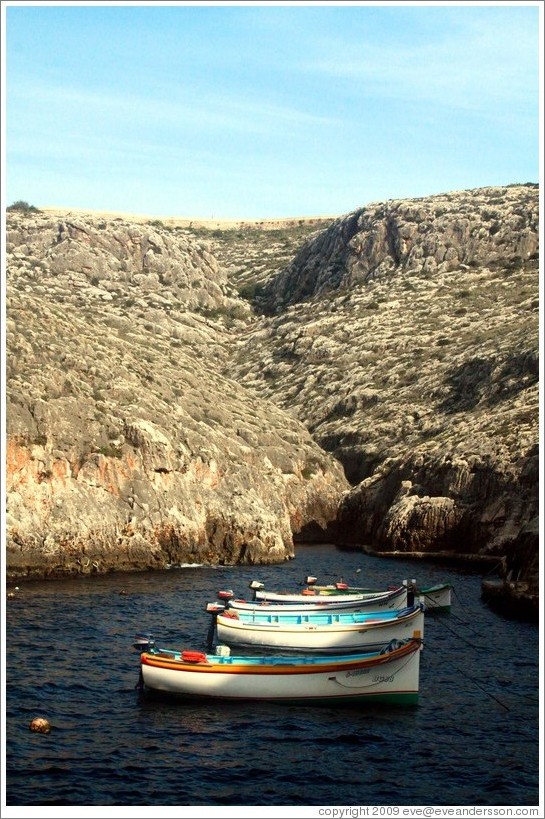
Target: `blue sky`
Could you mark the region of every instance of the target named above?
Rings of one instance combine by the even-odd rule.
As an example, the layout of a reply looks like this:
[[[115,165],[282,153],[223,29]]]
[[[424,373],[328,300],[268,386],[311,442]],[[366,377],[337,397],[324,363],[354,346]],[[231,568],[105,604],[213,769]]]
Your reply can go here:
[[[242,219],[344,214],[370,202],[478,187],[539,181],[539,42],[541,4],[482,5],[296,4],[94,4],[30,5],[3,2],[5,17],[5,204],[21,199],[37,206],[55,206],[165,216]]]

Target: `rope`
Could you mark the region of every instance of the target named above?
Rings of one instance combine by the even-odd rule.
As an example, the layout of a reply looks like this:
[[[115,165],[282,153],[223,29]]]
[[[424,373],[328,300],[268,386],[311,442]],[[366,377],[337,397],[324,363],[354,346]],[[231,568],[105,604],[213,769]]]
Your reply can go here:
[[[433,609],[427,609],[426,615],[433,613],[435,619],[440,621],[441,625],[457,638],[467,645],[479,651],[486,651],[486,646],[482,647],[466,639],[462,636],[454,629],[448,626],[443,617],[439,614],[433,612]],[[509,713],[511,710],[507,705],[480,685],[476,680],[471,677],[464,671],[454,666],[452,666],[456,671],[471,682],[485,694],[496,702]],[[486,636],[473,628],[465,621],[456,615],[451,613],[449,619],[454,618],[469,629],[478,636],[482,637]]]
[[[480,646],[468,640],[463,637],[453,629],[448,626],[441,618],[440,621],[443,626],[450,632],[459,639],[467,645],[480,651],[486,650],[486,646]],[[480,636],[484,636],[477,632],[473,632]],[[428,614],[428,612],[425,613]]]
[[[500,560],[498,563],[493,566],[493,568],[488,571],[483,577],[487,577],[491,574],[495,573],[500,567],[503,568],[504,566],[503,560]]]
[[[510,713],[511,709],[497,697],[489,692],[484,688],[475,680],[468,675],[466,671],[462,671],[462,670],[454,666],[452,666],[456,671],[471,682],[485,694],[489,697],[497,702],[504,709]]]
[[[483,637],[484,635],[473,627],[472,627],[470,623],[457,615],[451,612],[448,617],[449,621],[454,620],[458,621],[458,623],[462,625],[471,632],[479,637]],[[447,628],[443,614],[439,612],[435,612],[433,608],[427,608],[425,612],[427,617],[431,616],[434,620],[438,620]]]
[[[474,634],[480,637],[485,637],[482,633],[472,627],[470,623],[458,615],[450,611],[448,617],[449,621],[454,620],[465,627]],[[435,611],[433,607],[426,608],[426,616],[431,616],[436,620],[440,620],[443,625],[447,628],[444,617],[444,613]],[[451,585],[451,588],[459,602],[461,603],[461,599],[456,592],[455,587]],[[425,594],[420,596],[428,597]]]

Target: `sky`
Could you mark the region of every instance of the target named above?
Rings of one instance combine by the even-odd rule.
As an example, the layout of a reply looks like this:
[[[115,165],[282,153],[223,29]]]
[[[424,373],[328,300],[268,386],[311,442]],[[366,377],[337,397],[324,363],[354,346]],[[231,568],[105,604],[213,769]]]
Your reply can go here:
[[[37,206],[212,219],[255,219],[342,215],[372,202],[488,186],[540,181],[540,69],[542,3],[323,3],[51,3],[3,2],[3,127],[4,201],[8,205],[20,199]]]

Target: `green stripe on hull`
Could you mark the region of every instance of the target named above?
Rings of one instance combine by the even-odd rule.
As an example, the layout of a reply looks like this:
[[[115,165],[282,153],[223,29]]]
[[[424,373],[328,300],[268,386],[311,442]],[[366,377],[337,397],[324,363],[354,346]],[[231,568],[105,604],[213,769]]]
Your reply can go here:
[[[215,700],[220,700],[224,702],[242,703],[246,702],[294,705],[315,705],[336,706],[367,705],[384,704],[402,706],[414,706],[418,704],[419,692],[402,692],[377,694],[373,695],[366,694],[351,696],[327,697],[319,697],[283,698],[277,699],[273,698],[227,697],[204,695],[187,695],[151,689],[146,686],[145,690],[149,695],[182,701],[191,701],[209,702]]]
[[[304,705],[321,705],[338,706],[365,705],[372,706],[376,704],[383,704],[403,706],[413,706],[418,704],[419,693],[402,692],[404,693],[399,693],[370,695],[366,694],[352,697],[345,697],[333,698],[329,697],[321,698],[306,698],[283,700],[275,700],[270,702],[283,702],[291,704]]]

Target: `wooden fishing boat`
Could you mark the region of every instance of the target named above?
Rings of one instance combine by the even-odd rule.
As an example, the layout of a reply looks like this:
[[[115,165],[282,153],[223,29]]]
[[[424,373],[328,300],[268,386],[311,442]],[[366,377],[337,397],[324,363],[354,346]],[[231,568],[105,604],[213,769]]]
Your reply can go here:
[[[301,599],[297,602],[275,602],[275,598],[281,595],[272,595],[273,600],[266,596],[253,602],[235,598],[228,601],[227,607],[248,612],[265,610],[269,613],[302,613],[326,611],[330,612],[345,611],[350,612],[363,611],[398,610],[407,606],[407,586],[400,586],[399,588],[387,591],[370,594],[362,594],[342,596],[328,595],[321,596],[315,595],[301,595]],[[223,600],[227,599],[220,591],[217,595]]]
[[[306,588],[299,592],[277,592],[264,589],[254,591],[254,602],[264,602],[281,604],[314,605],[318,603],[327,605],[342,602],[356,604],[361,604],[369,601],[371,606],[380,601],[381,596],[393,592],[399,593],[400,600],[407,597],[407,587],[400,586],[395,589],[383,591],[359,591],[351,593],[331,591],[325,588],[321,589]]]
[[[424,604],[427,609],[432,609],[436,612],[446,612],[451,610],[451,597],[452,585],[449,583],[442,583],[430,586],[419,586],[414,579],[409,582],[405,580],[402,584],[408,588],[409,597],[411,592],[415,599],[420,599]],[[319,589],[321,594],[332,595],[336,599],[340,594],[343,598],[347,595],[351,596],[358,593],[367,594],[377,593],[376,589],[361,587],[351,586],[341,581],[327,586],[310,586]]]
[[[265,589],[264,584],[258,581],[252,581],[249,587],[253,588],[255,600],[282,603],[301,603],[319,598],[321,600],[330,598],[355,601],[358,595],[363,595],[363,600],[367,597],[384,593],[384,590],[363,587],[351,586],[341,581],[334,584],[318,585],[308,582],[316,578],[307,578],[307,587],[298,593],[274,592]],[[436,612],[448,612],[451,608],[451,593],[452,587],[450,583],[443,583],[430,586],[418,586],[415,581],[409,583],[405,580],[402,585],[408,592],[408,602],[410,603],[411,593],[415,600],[420,599],[428,609],[432,609]]]
[[[227,609],[219,613],[214,613],[218,642],[232,645],[314,652],[326,652],[378,650],[385,647],[393,639],[405,639],[417,632],[417,636],[422,637],[424,629],[424,608],[421,604],[404,609],[369,612],[333,613],[267,613],[259,611],[249,612]]]
[[[420,589],[417,588],[416,594],[422,599],[427,609],[432,609],[437,612],[450,612],[451,609],[452,587],[450,583],[436,584],[438,585],[424,587]]]
[[[417,595],[428,609],[432,609],[437,612],[445,612],[450,611],[452,603],[452,585],[449,583],[439,583],[434,586],[424,586],[422,589],[417,587],[416,592]]]
[[[395,705],[416,705],[418,701],[421,639],[416,636],[407,640],[391,642],[381,651],[335,656],[231,656],[226,646],[217,646],[215,654],[192,651],[177,651],[166,649],[154,649],[141,654],[141,677],[144,689],[185,698],[206,700],[215,699],[236,701],[245,700],[288,703],[323,704],[385,703]]]

